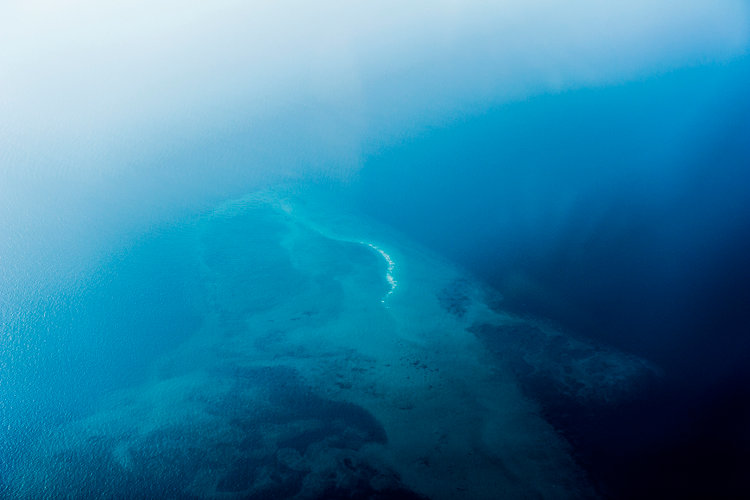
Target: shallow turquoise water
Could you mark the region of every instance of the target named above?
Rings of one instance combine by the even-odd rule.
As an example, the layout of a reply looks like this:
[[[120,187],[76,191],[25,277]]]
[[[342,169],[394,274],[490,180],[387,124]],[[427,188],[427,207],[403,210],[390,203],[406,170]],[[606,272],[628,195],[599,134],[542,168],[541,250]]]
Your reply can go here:
[[[50,331],[36,358],[45,361],[44,370],[27,369],[34,377],[14,381],[15,389],[43,396],[4,407],[3,489],[7,496],[25,498],[76,496],[194,498],[393,498],[496,498],[498,491],[561,498],[592,494],[566,443],[545,420],[528,391],[541,383],[578,401],[615,401],[658,373],[644,361],[598,347],[504,312],[491,292],[448,263],[371,222],[279,193],[267,192],[226,203],[188,222],[151,235],[101,266],[63,312],[71,321],[61,331]],[[20,329],[32,333],[49,323],[43,314]]]

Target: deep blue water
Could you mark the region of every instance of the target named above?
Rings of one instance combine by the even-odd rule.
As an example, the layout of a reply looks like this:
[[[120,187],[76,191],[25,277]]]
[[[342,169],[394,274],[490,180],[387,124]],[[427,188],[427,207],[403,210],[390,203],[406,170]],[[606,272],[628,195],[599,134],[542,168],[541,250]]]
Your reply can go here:
[[[728,65],[687,69],[612,87],[565,92],[501,106],[381,152],[367,161],[358,186],[357,201],[364,210],[449,256],[501,291],[507,305],[520,314],[545,317],[572,332],[645,357],[663,367],[664,378],[617,407],[581,407],[547,399],[549,418],[568,435],[604,493],[617,497],[685,495],[740,495],[748,492],[745,472],[750,464],[750,263],[750,67],[748,58]]]

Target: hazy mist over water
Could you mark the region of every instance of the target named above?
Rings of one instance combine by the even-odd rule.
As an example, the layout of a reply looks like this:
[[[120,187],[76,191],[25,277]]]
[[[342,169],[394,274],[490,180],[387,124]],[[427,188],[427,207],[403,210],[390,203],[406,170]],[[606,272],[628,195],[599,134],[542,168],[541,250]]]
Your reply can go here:
[[[119,6],[81,0],[9,2],[0,7],[0,434],[0,487],[10,465],[11,450],[32,435],[87,414],[105,394],[144,381],[153,365],[205,325],[198,295],[205,277],[194,266],[202,257],[191,231],[203,232],[199,217],[224,202],[280,185],[294,193],[312,192],[371,218],[442,256],[498,291],[508,312],[553,324],[572,336],[646,359],[660,372],[660,378],[617,406],[574,405],[545,396],[538,401],[545,418],[571,443],[577,460],[603,497],[696,492],[721,496],[749,492],[742,473],[750,463],[750,265],[750,5],[742,0],[664,2],[632,1],[378,2],[134,2]]]

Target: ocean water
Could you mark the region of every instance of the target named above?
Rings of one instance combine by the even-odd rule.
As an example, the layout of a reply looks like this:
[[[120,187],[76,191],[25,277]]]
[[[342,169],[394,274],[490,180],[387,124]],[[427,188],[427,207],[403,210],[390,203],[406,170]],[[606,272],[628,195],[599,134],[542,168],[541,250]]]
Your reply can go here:
[[[0,499],[106,498],[287,499],[744,498],[750,496],[750,70],[750,6],[740,0],[686,1],[679,7],[638,0],[619,5],[596,2],[416,2],[408,6],[293,2],[135,3],[120,8],[80,0],[65,8],[41,2],[0,5],[0,182]]]
[[[77,299],[85,324],[69,326],[77,332],[65,345],[37,353],[56,380],[32,380],[34,400],[15,399],[21,408],[5,407],[4,495],[23,498],[84,496],[186,498],[495,498],[500,490],[511,496],[576,497],[594,495],[568,446],[520,387],[547,386],[579,402],[616,401],[658,372],[647,361],[571,337],[546,325],[510,315],[500,307],[494,292],[427,250],[404,242],[373,222],[321,208],[318,200],[264,191],[230,202],[164,233],[155,234],[104,267],[112,276],[92,275],[93,284]],[[43,316],[28,329],[50,321]]]
[[[691,68],[620,85],[568,92],[501,106],[455,127],[435,130],[371,160],[372,166],[364,171],[357,202],[359,207],[458,262],[502,293],[504,306],[520,315],[546,318],[567,331],[647,359],[662,369],[659,378],[616,405],[578,407],[542,391],[541,399],[551,422],[564,429],[606,496],[736,496],[748,490],[743,471],[750,462],[748,451],[750,331],[747,254],[750,247],[750,104],[746,90],[750,75],[747,58],[730,65]]]

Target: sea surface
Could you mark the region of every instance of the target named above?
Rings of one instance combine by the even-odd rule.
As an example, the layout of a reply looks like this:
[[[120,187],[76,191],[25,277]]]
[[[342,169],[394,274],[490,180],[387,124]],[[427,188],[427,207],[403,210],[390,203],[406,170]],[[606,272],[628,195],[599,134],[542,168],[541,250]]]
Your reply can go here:
[[[0,89],[0,499],[119,498],[299,500],[378,499],[750,498],[750,18],[744,2],[717,0],[715,10],[690,1],[676,8],[635,1],[613,10],[591,1],[565,10],[546,2],[497,8],[478,3],[387,9],[299,4],[292,14],[277,5],[192,4],[178,15],[168,5],[117,10],[82,0],[74,10],[0,6]]]

